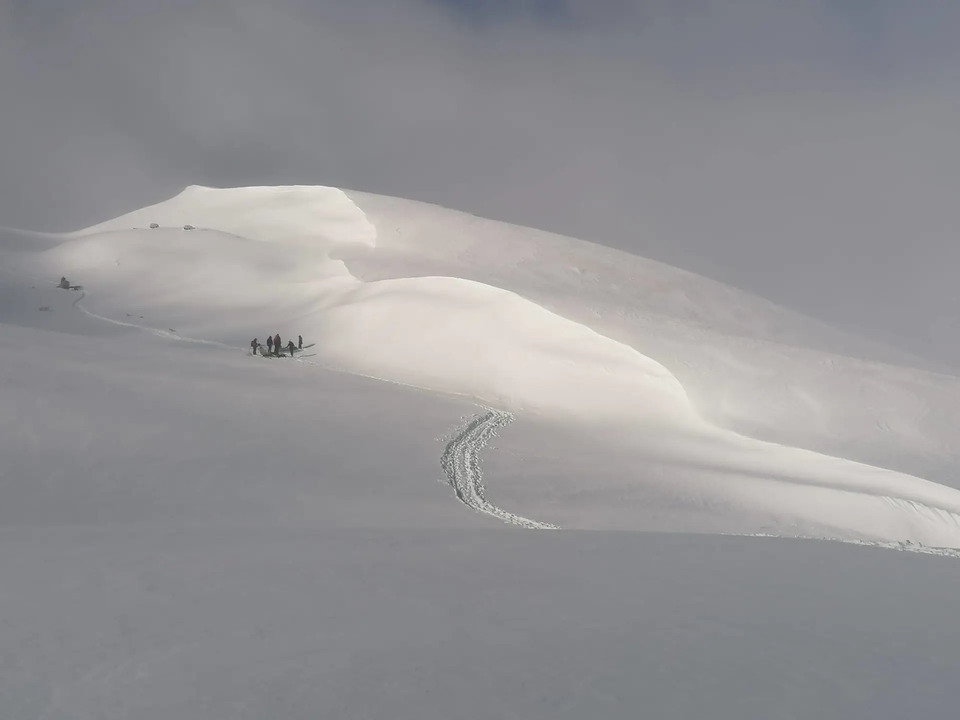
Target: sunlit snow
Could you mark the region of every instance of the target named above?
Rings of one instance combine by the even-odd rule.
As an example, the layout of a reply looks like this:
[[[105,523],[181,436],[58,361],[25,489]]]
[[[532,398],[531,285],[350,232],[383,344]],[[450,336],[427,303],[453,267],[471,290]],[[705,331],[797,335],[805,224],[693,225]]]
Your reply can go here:
[[[934,562],[952,577],[960,540],[959,379],[730,287],[620,251],[422,204],[325,187],[191,188],[164,202],[75,233],[48,235],[0,229],[0,389],[0,717],[642,717],[648,701],[655,717],[773,717],[773,707],[838,711],[864,701],[860,691],[826,690],[812,663],[844,634],[805,637],[811,601],[844,627],[885,626],[884,609],[865,613],[810,588],[840,586],[865,561],[875,573],[846,590],[869,599],[890,567],[907,576]],[[744,675],[718,669],[729,684],[712,705],[707,678],[684,694],[662,681],[673,662],[690,672],[723,646],[710,644],[711,623],[773,611],[752,592],[772,577],[807,588],[772,598],[797,625],[784,641],[807,650],[794,662],[785,648],[766,654],[794,674],[795,686],[770,681],[752,694],[737,687],[772,671],[757,649],[774,636],[743,631],[727,648],[752,668]],[[305,344],[292,358],[251,355],[250,342],[273,334]],[[645,577],[666,587],[697,586],[654,597]],[[709,645],[695,662],[688,654],[699,638]],[[935,711],[950,692],[926,696]],[[704,623],[673,636],[677,622]],[[613,586],[591,596],[587,583]],[[78,289],[57,288],[62,274]]]

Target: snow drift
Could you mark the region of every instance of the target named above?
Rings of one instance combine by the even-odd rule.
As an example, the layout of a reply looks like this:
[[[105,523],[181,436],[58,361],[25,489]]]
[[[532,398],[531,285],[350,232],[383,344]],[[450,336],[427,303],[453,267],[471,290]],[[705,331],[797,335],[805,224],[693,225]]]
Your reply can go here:
[[[582,718],[955,717],[960,650],[951,633],[960,584],[953,566],[957,548],[957,380],[749,295],[685,272],[594,245],[417,203],[326,188],[189,188],[173,199],[80,232],[56,235],[0,230],[0,714],[17,718],[367,718],[429,720],[472,715],[577,720]],[[306,340],[295,360],[250,356],[249,341],[270,332]],[[908,554],[834,543],[717,535],[731,533],[832,538],[912,551]],[[61,274],[81,290],[58,289]]]
[[[960,397],[958,380],[914,367],[915,363],[754,297],[695,275],[606,248],[416,203],[321,187],[211,189],[192,187],[170,200],[56,239],[9,241],[5,266],[24,276],[50,278],[65,273],[84,287],[77,313],[241,351],[253,337],[277,331],[317,339],[316,349],[303,361],[490,404],[528,420],[601,436],[622,477],[614,489],[592,477],[571,478],[564,493],[549,484],[525,490],[530,506],[507,510],[563,527],[649,529],[651,513],[670,518],[665,529],[690,532],[763,533],[960,547],[960,493],[952,487],[960,428],[952,411]],[[623,486],[642,489],[642,503],[623,503]]]

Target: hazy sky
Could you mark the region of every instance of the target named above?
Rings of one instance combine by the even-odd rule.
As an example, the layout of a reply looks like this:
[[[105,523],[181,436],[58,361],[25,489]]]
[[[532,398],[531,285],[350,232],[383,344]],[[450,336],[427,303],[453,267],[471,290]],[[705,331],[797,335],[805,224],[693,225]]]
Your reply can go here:
[[[960,365],[958,194],[960,182],[960,3],[935,0],[651,0],[210,0],[0,0],[0,224],[43,229],[72,229],[172,195],[187,184],[321,183],[421,199],[614,245],[716,277],[793,307]]]

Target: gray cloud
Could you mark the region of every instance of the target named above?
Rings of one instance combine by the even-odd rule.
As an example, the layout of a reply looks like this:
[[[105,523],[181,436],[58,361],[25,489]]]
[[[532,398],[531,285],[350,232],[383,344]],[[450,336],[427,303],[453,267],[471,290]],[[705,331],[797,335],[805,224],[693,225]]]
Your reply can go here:
[[[323,183],[416,198],[600,241],[705,273],[815,315],[942,359],[960,361],[954,269],[960,260],[954,197],[960,187],[958,52],[955,48],[960,12],[952,3],[787,3],[705,0],[638,2],[610,0],[481,4],[465,0],[212,2],[88,0],[0,0],[0,223],[55,230],[80,226],[168,196],[186,184]]]

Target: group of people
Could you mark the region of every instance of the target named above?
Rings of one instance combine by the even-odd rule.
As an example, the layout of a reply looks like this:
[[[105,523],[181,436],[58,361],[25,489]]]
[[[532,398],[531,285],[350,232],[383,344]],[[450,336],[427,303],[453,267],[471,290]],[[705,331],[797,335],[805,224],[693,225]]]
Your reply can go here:
[[[272,337],[268,335],[266,343],[267,354],[271,354],[279,357],[281,350],[286,349],[291,357],[293,356],[295,351],[303,349],[303,337],[298,335],[298,339],[295,346],[293,340],[289,340],[285,348],[282,343],[279,332]],[[252,354],[256,355],[262,346],[256,337],[250,342]]]

